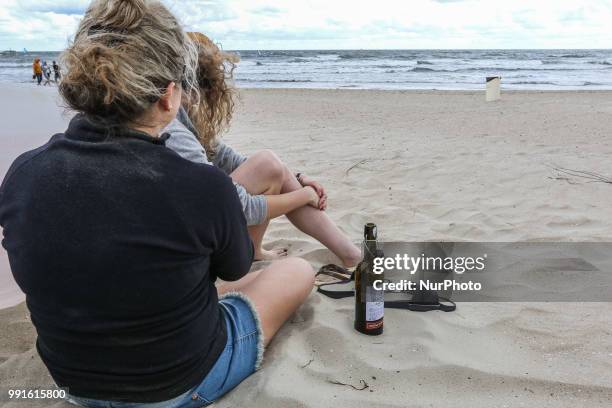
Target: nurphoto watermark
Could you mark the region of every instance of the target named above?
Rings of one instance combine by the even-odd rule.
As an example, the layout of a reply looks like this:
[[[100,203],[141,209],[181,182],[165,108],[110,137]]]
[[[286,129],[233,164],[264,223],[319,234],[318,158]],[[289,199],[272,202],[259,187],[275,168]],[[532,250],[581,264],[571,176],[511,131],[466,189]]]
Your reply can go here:
[[[438,242],[409,243],[402,242],[379,242],[380,255],[373,261],[372,272],[381,278],[373,282],[374,289],[386,291],[386,299],[408,297],[422,291],[435,291],[441,296],[458,301],[482,302],[487,301],[512,302],[612,302],[612,243],[546,243],[538,242],[516,243]]]

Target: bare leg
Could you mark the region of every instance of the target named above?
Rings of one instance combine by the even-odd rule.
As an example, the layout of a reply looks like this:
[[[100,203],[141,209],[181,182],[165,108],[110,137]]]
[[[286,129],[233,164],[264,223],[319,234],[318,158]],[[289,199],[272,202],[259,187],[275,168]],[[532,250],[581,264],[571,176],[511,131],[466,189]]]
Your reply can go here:
[[[301,231],[315,238],[339,257],[345,266],[352,267],[356,265],[361,259],[361,251],[350,240],[333,222],[325,212],[309,206],[303,206],[286,215],[292,223]],[[287,168],[287,176],[280,193],[292,191],[296,189],[301,188],[300,184]]]
[[[270,260],[279,258],[287,255],[287,248],[278,248],[271,251],[264,250],[262,246],[263,237],[271,219],[287,214],[305,205],[315,206],[317,208],[323,205],[322,200],[314,187],[304,187],[297,190],[282,194],[278,190],[264,193],[267,201],[267,214],[264,222],[258,225],[253,225],[249,227],[250,234],[255,246],[255,260]]]
[[[249,235],[250,235],[255,249],[254,258],[256,261],[267,260],[272,260],[287,256],[287,248],[275,248],[271,250],[265,250],[262,245],[263,243],[263,238],[269,224],[269,219],[263,223],[258,225],[248,226]]]
[[[249,193],[256,195],[261,194],[271,195],[280,193],[281,186],[281,181],[282,169],[269,168],[265,171],[258,172],[256,177],[250,173],[253,161],[259,162],[260,159],[256,154],[254,157],[250,158],[231,174],[232,179],[245,187]],[[250,226],[248,229],[254,246],[255,252],[254,256],[255,260],[274,260],[287,255],[287,248],[281,248],[270,250],[263,249],[262,244],[265,233],[269,224],[269,220],[261,224]],[[243,184],[248,180],[249,185]]]
[[[314,272],[310,264],[299,258],[289,258],[274,262],[262,270],[250,273],[239,281],[233,282],[225,282],[218,286],[219,295],[232,291],[242,292],[252,301],[259,315],[264,335],[264,344],[267,345],[284,323],[304,301],[311,292],[314,282]]]
[[[255,154],[233,172],[231,176],[234,180],[242,185],[252,194],[261,194],[267,191],[272,191],[276,194],[294,191],[302,187],[291,172],[272,151],[262,151]],[[326,213],[310,206],[304,206],[287,214],[290,221],[300,230],[316,239],[338,256],[346,267],[353,267],[359,262],[361,255],[360,251],[349,239],[331,220]],[[265,231],[266,225],[259,237],[260,243]]]
[[[324,245],[338,257],[346,267],[354,267],[361,259],[361,251],[353,243],[334,223],[325,212],[309,206],[304,206],[287,214],[287,218],[302,232],[309,235],[317,240]],[[282,192],[291,191],[302,186],[300,184],[288,170],[289,176],[284,183]]]
[[[220,296],[228,292],[236,291],[240,292],[251,283],[260,275],[263,269],[252,272],[250,272],[240,280],[232,282],[218,280],[217,287],[218,295]]]

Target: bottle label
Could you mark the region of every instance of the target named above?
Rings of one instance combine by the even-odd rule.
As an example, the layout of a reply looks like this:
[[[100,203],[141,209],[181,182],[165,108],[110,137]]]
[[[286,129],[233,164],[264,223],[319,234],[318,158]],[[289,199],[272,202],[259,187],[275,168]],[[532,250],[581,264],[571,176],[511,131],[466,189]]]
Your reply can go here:
[[[374,322],[379,320],[383,318],[384,314],[384,292],[376,290],[373,287],[369,286],[366,289],[366,322]]]

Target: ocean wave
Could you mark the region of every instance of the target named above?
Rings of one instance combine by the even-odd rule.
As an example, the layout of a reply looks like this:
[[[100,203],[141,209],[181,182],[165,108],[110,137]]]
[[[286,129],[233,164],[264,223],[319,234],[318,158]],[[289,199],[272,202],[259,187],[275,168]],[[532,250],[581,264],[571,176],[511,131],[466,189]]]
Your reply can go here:
[[[588,61],[588,64],[597,65],[599,65],[612,66],[612,62],[606,61]]]
[[[476,67],[455,71],[453,72],[484,72],[482,71],[491,72],[508,72],[529,71],[576,71],[576,69],[568,68],[545,68],[545,69],[529,67],[518,68],[492,67]]]
[[[393,56],[389,59],[398,60],[410,60],[410,61],[414,60],[417,56],[413,54],[409,55],[401,55]]]
[[[417,55],[413,54],[390,54],[368,53],[346,53],[338,55],[338,59],[357,60],[369,60],[374,59],[397,60],[406,60],[411,61],[418,57]]]
[[[586,81],[581,84],[577,85],[567,84],[563,84],[555,82],[547,81],[518,81],[516,82],[506,82],[506,84],[511,85],[549,85],[561,87],[570,86],[600,86],[606,84],[596,82]]]
[[[380,55],[370,54],[341,54],[337,57],[340,59],[350,60],[353,59],[371,59],[380,58]]]
[[[412,72],[431,73],[454,73],[458,74],[463,73],[489,73],[512,72],[524,72],[528,71],[551,72],[579,71],[582,69],[565,68],[567,67],[559,68],[541,68],[525,67],[521,68],[501,67],[476,67],[452,69],[437,69],[418,66],[408,70]]]
[[[553,55],[548,55],[551,57],[570,58],[585,58],[591,56],[592,56],[592,54],[580,53],[573,53],[575,54],[571,54]]]
[[[555,83],[548,81],[518,81],[516,82],[507,82],[507,84],[514,85],[559,85]]]
[[[268,50],[262,51],[248,50],[250,51],[241,51],[237,52],[241,57],[252,58],[266,58],[289,57],[306,57],[307,55],[306,53],[297,51]]]
[[[1,65],[0,63],[0,68],[32,68],[32,63],[2,63]]]
[[[422,60],[418,60],[417,63],[417,65],[434,65],[434,64],[428,61]]]
[[[528,68],[514,68],[494,67],[480,67],[476,68],[470,68],[462,71],[471,72],[480,72],[484,71],[495,72],[513,72],[529,70]]]
[[[443,70],[437,70],[429,68],[421,67],[417,67],[413,68],[409,71],[416,72],[451,72],[453,71]]]
[[[249,82],[270,83],[307,83],[314,82],[311,80],[289,79],[267,79],[247,78],[238,78],[237,80],[240,82]],[[323,81],[318,81],[321,82],[325,82]]]
[[[515,68],[493,67],[476,67],[470,68],[448,69],[437,69],[422,67],[416,67],[411,69],[410,71],[415,72],[428,72],[451,73],[455,73],[478,72],[515,72],[520,71],[533,70],[528,68]],[[558,69],[561,71],[562,69]]]
[[[496,57],[505,56],[508,54],[503,53],[496,52],[492,53],[485,53],[481,55],[484,57]]]

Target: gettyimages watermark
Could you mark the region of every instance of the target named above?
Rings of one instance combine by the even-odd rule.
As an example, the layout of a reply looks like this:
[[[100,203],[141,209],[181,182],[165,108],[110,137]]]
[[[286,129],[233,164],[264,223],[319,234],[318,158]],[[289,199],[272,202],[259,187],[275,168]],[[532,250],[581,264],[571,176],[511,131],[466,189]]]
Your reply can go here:
[[[424,291],[435,291],[440,296],[457,301],[482,302],[612,302],[612,243],[545,243],[539,242],[513,243],[439,242],[407,243],[403,242],[379,242],[377,247],[383,251],[373,262],[372,270],[380,279],[374,278],[373,289],[385,291],[385,300],[407,299]]]

